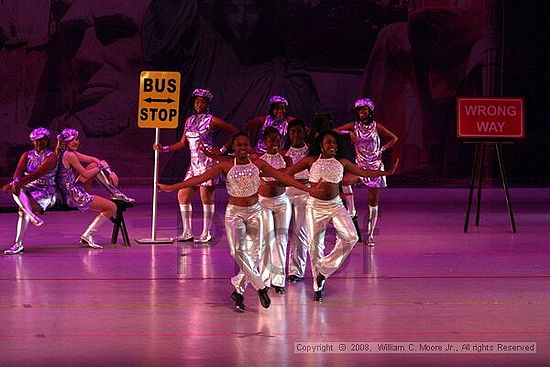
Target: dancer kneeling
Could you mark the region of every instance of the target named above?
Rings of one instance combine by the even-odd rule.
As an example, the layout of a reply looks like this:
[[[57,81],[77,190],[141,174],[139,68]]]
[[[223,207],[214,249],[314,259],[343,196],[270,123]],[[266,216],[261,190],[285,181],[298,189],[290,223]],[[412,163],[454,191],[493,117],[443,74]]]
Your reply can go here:
[[[226,175],[226,184],[228,195],[228,203],[225,214],[225,228],[231,254],[239,266],[244,277],[236,276],[232,278],[232,283],[236,290],[231,294],[231,298],[235,303],[235,310],[242,313],[245,308],[243,294],[249,281],[258,292],[261,304],[265,308],[269,308],[271,301],[268,294],[268,289],[261,277],[259,268],[262,266],[264,247],[262,232],[263,224],[260,205],[258,201],[258,192],[260,181],[260,171],[275,178],[283,184],[294,186],[305,191],[309,191],[307,187],[286,174],[276,170],[263,160],[250,156],[250,140],[247,134],[243,132],[234,134],[232,145],[236,158],[221,161],[203,174],[173,185],[158,184],[161,191],[174,191],[182,188],[195,186],[222,173]]]
[[[118,178],[115,173],[111,171],[106,161],[78,152],[80,142],[78,131],[73,129],[65,129],[57,136],[58,142],[56,153],[59,157],[58,181],[61,192],[65,199],[68,207],[77,208],[81,211],[91,210],[100,212],[80,237],[80,242],[90,247],[99,249],[104,247],[95,242],[93,236],[102,224],[113,217],[116,212],[117,208],[114,202],[100,196],[89,194],[86,190],[84,185],[90,185],[93,177],[111,193],[112,200],[119,200],[127,202],[133,201],[117,189]],[[88,164],[85,168],[81,162]]]
[[[312,148],[309,156],[303,159],[296,164],[286,169],[285,173],[294,174],[308,168],[310,173],[309,182],[318,184],[309,190],[310,196],[306,203],[306,221],[313,279],[314,300],[321,303],[326,279],[339,269],[357,242],[358,236],[351,218],[343,204],[339,194],[339,189],[344,177],[344,172],[363,177],[375,177],[394,174],[398,161],[387,171],[366,170],[339,156],[342,151],[339,147],[338,133],[331,131],[325,131],[319,135],[318,141]],[[325,256],[324,252],[325,246],[324,242],[327,224],[331,219],[336,232],[336,243],[331,253]]]

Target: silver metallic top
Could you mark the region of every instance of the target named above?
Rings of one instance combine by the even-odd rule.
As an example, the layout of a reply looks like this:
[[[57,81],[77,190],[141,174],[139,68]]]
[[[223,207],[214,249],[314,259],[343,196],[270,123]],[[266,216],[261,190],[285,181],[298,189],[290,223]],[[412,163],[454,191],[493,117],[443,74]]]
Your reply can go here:
[[[293,164],[295,164],[304,158],[308,155],[309,149],[308,147],[305,143],[304,146],[299,148],[295,148],[291,146],[288,150],[285,155],[291,158]],[[309,177],[309,171],[306,169],[302,171],[295,174],[294,177],[296,179],[308,179]]]
[[[344,167],[337,159],[333,158],[324,159],[320,157],[310,166],[310,176],[309,181],[315,183],[321,181],[333,183],[339,183],[342,181],[344,172]]]
[[[259,158],[265,161],[271,166],[276,169],[281,169],[286,167],[286,163],[282,155],[278,153],[274,154],[271,154],[265,153]],[[261,178],[265,181],[276,181],[276,179],[272,177],[263,177]]]
[[[282,140],[283,142],[285,137],[287,133],[288,122],[286,119],[280,120],[276,119],[272,116],[268,115],[258,134],[258,141],[255,148],[257,152],[262,153],[266,153],[266,148],[265,143],[263,139],[264,132],[266,128],[271,126],[277,129],[281,135]]]
[[[238,165],[235,158],[234,164],[227,174],[226,181],[226,187],[229,195],[235,197],[248,197],[257,194],[258,192],[260,180],[258,167],[251,162],[243,165]]]

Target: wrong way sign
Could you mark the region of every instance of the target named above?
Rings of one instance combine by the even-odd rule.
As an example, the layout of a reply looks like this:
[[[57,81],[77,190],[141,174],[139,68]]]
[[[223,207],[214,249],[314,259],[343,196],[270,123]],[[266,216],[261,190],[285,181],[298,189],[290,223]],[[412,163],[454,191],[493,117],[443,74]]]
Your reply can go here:
[[[177,128],[178,124],[179,108],[180,80],[180,72],[143,71],[140,75],[140,86],[138,116],[138,126],[141,128]]]
[[[457,100],[457,135],[459,138],[490,139],[516,139],[525,137],[524,118],[524,98],[480,97],[473,98],[467,97],[459,97]]]

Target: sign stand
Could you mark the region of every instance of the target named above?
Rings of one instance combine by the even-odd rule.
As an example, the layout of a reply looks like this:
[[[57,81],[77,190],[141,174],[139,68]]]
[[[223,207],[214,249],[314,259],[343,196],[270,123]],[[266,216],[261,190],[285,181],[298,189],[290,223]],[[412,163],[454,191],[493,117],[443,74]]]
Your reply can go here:
[[[152,210],[151,238],[144,238],[136,239],[136,242],[142,244],[165,244],[174,242],[173,238],[156,238],[157,216],[157,212],[158,190],[157,186],[158,182],[158,173],[159,151],[155,149],[154,154],[154,164],[153,187]],[[160,129],[155,127],[155,144],[158,144],[159,142]]]
[[[179,94],[180,74],[176,72],[152,71],[143,71],[140,76],[139,114],[138,121],[139,128],[155,128],[155,144],[159,144],[160,128],[177,128],[178,123],[179,105]],[[142,244],[155,244],[174,243],[174,238],[156,238],[157,222],[158,180],[159,150],[154,150],[153,194],[152,203],[152,214],[151,237],[136,239],[136,242]]]
[[[480,211],[481,203],[481,196],[486,149],[491,146],[495,147],[500,174],[505,193],[505,197],[511,225],[513,233],[517,233],[511,202],[511,198],[509,192],[507,178],[503,164],[500,143],[496,142],[478,142],[476,146],[475,156],[472,171],[468,202],[464,226],[464,234],[468,231],[470,213],[472,204],[473,193],[476,180],[477,178],[478,182],[476,216],[475,225],[479,226]]]

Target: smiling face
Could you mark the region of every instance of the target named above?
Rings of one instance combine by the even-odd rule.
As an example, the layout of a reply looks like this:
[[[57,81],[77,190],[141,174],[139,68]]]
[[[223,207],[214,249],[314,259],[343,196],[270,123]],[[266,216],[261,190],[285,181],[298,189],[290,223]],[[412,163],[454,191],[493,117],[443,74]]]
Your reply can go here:
[[[232,147],[234,151],[235,155],[238,160],[247,160],[251,148],[250,144],[250,140],[247,136],[243,135],[238,135],[233,141]]]
[[[321,149],[324,158],[330,158],[335,156],[337,152],[338,146],[336,138],[333,136],[328,134],[323,137],[323,139],[321,143]]]
[[[279,149],[280,149],[281,137],[279,133],[277,132],[272,132],[265,137],[266,153],[270,154],[274,154],[278,153]]]
[[[288,131],[288,136],[290,140],[291,144],[291,146],[296,148],[301,147],[304,145],[304,141],[305,133],[304,127],[300,125],[297,125],[290,127]]]

